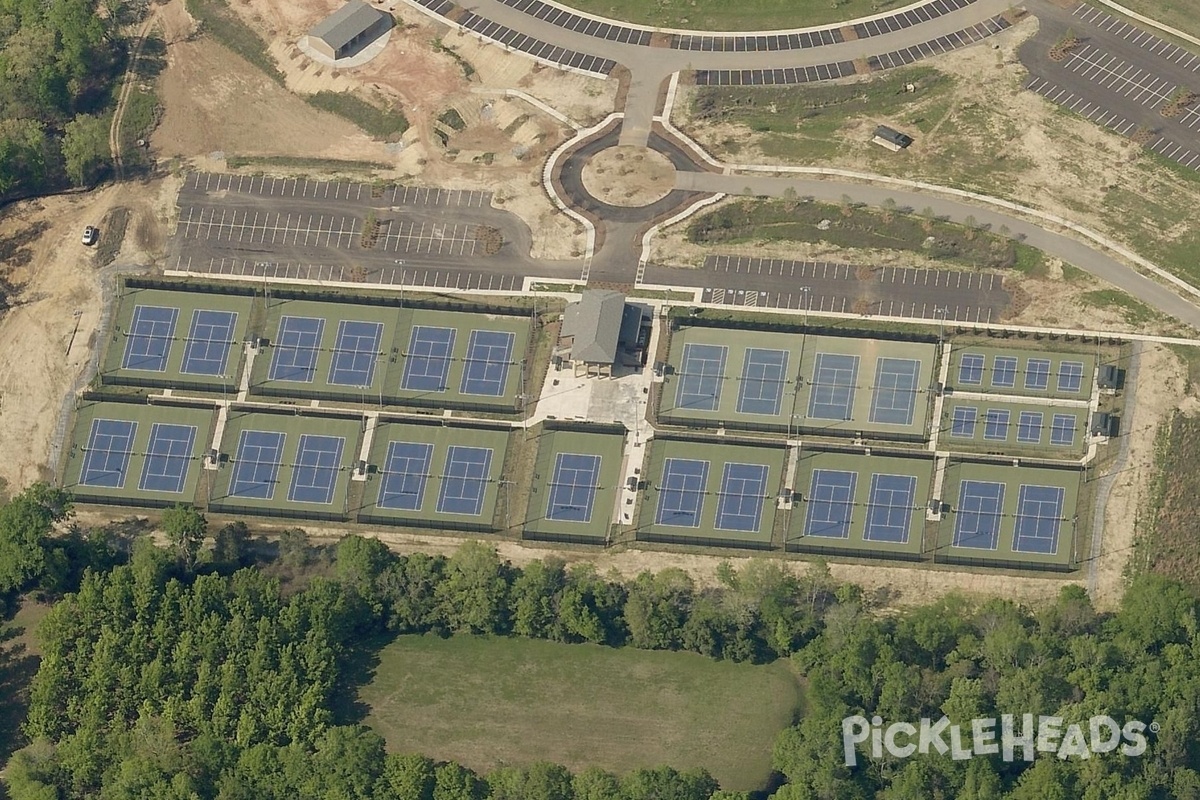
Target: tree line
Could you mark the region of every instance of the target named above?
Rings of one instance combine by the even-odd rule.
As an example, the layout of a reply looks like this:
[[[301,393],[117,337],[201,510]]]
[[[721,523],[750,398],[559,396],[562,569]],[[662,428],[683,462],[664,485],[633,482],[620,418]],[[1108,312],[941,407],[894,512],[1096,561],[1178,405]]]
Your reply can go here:
[[[592,769],[574,775],[552,763],[505,767],[484,775],[417,755],[385,754],[379,735],[338,718],[336,700],[352,689],[347,666],[365,642],[407,633],[515,635],[617,646],[687,650],[748,662],[790,658],[808,682],[808,701],[799,722],[778,736],[773,758],[784,784],[771,795],[776,799],[957,798],[972,800],[1199,798],[1200,608],[1190,588],[1150,574],[1132,580],[1119,612],[1098,614],[1080,587],[1065,587],[1057,601],[1034,610],[1006,600],[977,601],[955,596],[900,613],[880,613],[855,585],[835,583],[820,563],[797,575],[777,561],[753,560],[738,570],[723,564],[718,587],[701,587],[677,569],[624,580],[549,558],[516,568],[483,544],[468,544],[450,556],[396,555],[375,539],[347,536],[332,551],[315,551],[300,531],[288,531],[278,542],[277,564],[329,559],[327,573],[282,585],[257,558],[244,525],[227,525],[209,539],[202,515],[178,508],[164,520],[171,551],[139,539],[125,564],[119,555],[61,546],[62,535],[32,537],[43,557],[25,557],[23,589],[44,581],[69,590],[48,616],[39,636],[45,657],[32,686],[26,732],[32,743],[11,760],[6,774],[12,800],[79,797],[288,798],[610,800],[747,798],[745,794],[723,792],[705,772],[681,773],[666,767],[618,776]],[[1068,726],[1101,715],[1153,724],[1145,753],[1005,760],[996,754],[957,760],[950,754],[876,755],[864,744],[854,766],[846,766],[842,721],[855,715],[891,723],[946,716],[970,730],[970,721],[1005,714],[1059,717]],[[0,564],[16,552],[10,534],[27,523],[45,530],[69,516],[69,497],[37,486],[0,510]],[[88,570],[47,567],[71,558],[93,559]]]

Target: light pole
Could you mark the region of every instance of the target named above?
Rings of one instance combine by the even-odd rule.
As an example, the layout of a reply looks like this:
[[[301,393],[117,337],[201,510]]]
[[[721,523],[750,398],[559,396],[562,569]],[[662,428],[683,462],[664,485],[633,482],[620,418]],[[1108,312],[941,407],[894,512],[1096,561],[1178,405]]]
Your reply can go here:
[[[939,337],[938,342],[941,346],[944,336],[944,325],[949,311],[948,306],[935,306],[934,313],[939,321]]]
[[[404,294],[405,272],[403,268],[405,264],[405,260],[395,259],[394,264],[401,268],[401,278],[399,299],[401,307],[403,304]]]

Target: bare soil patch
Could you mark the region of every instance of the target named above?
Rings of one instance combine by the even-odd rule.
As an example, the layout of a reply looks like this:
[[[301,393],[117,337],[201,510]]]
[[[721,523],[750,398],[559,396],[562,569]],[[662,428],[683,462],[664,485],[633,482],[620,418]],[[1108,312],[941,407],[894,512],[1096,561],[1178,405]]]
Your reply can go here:
[[[601,201],[617,206],[632,207],[646,206],[666,196],[674,187],[675,170],[669,159],[664,155],[645,147],[631,146],[616,146],[600,151],[586,163],[582,172],[582,181],[588,192]]]

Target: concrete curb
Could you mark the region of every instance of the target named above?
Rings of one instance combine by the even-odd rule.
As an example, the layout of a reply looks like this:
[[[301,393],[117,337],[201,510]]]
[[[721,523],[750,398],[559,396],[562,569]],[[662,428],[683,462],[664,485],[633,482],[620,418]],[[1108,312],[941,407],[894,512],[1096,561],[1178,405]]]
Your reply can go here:
[[[490,89],[483,87],[476,87],[471,89],[471,93],[483,96],[497,96],[518,98],[576,131],[581,126],[561,112],[537,98],[522,91],[514,89]]]
[[[653,225],[643,235],[641,253],[639,260],[637,278],[634,284],[640,286],[644,268],[650,257],[651,241],[661,228],[668,227],[684,220],[697,213],[702,209],[721,201],[728,195],[724,193],[719,193],[701,199],[669,218]]]

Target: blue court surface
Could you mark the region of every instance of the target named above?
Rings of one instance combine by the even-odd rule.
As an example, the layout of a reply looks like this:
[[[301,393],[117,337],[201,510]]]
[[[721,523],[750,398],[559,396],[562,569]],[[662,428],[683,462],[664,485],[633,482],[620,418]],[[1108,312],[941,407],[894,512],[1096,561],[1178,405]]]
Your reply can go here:
[[[413,326],[410,337],[401,385],[403,389],[414,391],[444,392],[448,387],[448,379],[456,333],[456,328],[447,328],[423,326]]]
[[[1077,417],[1072,414],[1054,414],[1052,422],[1050,441],[1053,446],[1074,446]]]
[[[285,434],[281,432],[243,430],[239,437],[231,479],[229,495],[236,498],[270,500],[273,496],[282,460]]]
[[[812,474],[804,532],[805,536],[845,539],[849,538],[858,473],[850,471],[816,469]]]
[[[428,480],[433,450],[433,444],[396,441],[390,441],[388,447],[377,504],[381,508],[415,511],[420,510],[423,505],[425,488]]]
[[[908,426],[912,424],[916,406],[921,362],[917,360],[880,357],[877,361],[877,368],[870,415],[870,422]]]
[[[1018,358],[1011,356],[994,356],[993,368],[992,385],[996,387],[1011,388],[1015,387],[1018,362]]]
[[[1082,362],[1064,361],[1060,363],[1057,378],[1057,388],[1059,392],[1070,393],[1078,393],[1082,387],[1084,366]]]
[[[850,420],[854,401],[859,360],[859,356],[817,352],[808,410],[808,417],[812,418],[832,420]]]
[[[954,547],[988,550],[997,550],[1005,489],[1005,483],[965,480],[960,485],[956,522],[952,543]]]
[[[316,364],[321,345],[325,322],[324,318],[300,317],[283,316],[280,321],[269,376],[270,380],[310,383],[314,380]]]
[[[786,350],[746,348],[737,407],[738,413],[776,416],[780,413],[784,391],[789,354]]]
[[[985,364],[986,358],[981,354],[973,354],[969,353],[961,355],[959,366],[959,383],[967,385],[982,385]]]
[[[766,494],[769,469],[768,465],[735,463],[725,463],[722,478],[721,491],[716,514],[716,529],[756,533],[760,526]]]
[[[153,423],[139,484],[139,490],[178,493],[183,492],[189,467],[194,455],[194,447],[197,430],[196,426],[159,423]]]
[[[482,513],[493,449],[450,445],[437,506],[438,513],[477,516]]]
[[[1006,409],[988,409],[985,414],[984,439],[999,441],[1004,441],[1008,438],[1010,419],[1010,412]]]
[[[1016,552],[1056,555],[1065,493],[1063,487],[1043,486],[1022,484],[1019,491],[1013,547]]]
[[[126,343],[122,363],[124,369],[161,372],[166,370],[169,352],[174,335],[179,312],[179,308],[138,305],[134,310],[129,331],[126,332]]]
[[[974,439],[978,415],[978,409],[973,406],[954,406],[950,432],[951,437]]]
[[[1025,380],[1025,388],[1042,391],[1048,389],[1051,364],[1050,359],[1038,359],[1030,358],[1027,362]]]
[[[215,376],[224,376],[230,349],[235,343],[233,339],[238,316],[236,312],[196,309],[193,313],[180,371],[184,374]]]
[[[288,497],[289,502],[330,504],[333,500],[345,442],[345,438],[321,435],[301,434],[292,473]]]
[[[328,383],[332,385],[363,387],[368,387],[372,385],[384,327],[383,323],[347,320],[343,320],[339,322],[335,346],[331,362]]]
[[[666,526],[698,528],[700,524],[705,490],[707,484],[710,462],[702,460],[667,458],[664,462],[662,478],[659,487],[656,524]]]
[[[590,522],[597,489],[602,460],[599,455],[557,453],[546,513],[547,520],[586,523]]]
[[[863,540],[899,544],[908,544],[909,530],[913,515],[917,481],[914,475],[872,474]]]
[[[504,395],[510,366],[515,338],[515,334],[511,332],[480,330],[473,330],[470,335],[460,387],[460,394],[500,397]]]
[[[79,484],[86,486],[102,487],[119,489],[124,487],[129,463],[132,453],[137,424],[131,421],[104,419],[94,419],[92,423],[82,466]]]
[[[678,409],[717,411],[720,402],[721,384],[724,379],[727,353],[727,347],[716,345],[689,343],[684,345],[681,365],[679,370],[675,404]]]
[[[1043,412],[1022,411],[1019,415],[1018,424],[1017,441],[1023,443],[1036,444],[1040,442],[1043,430]]]

